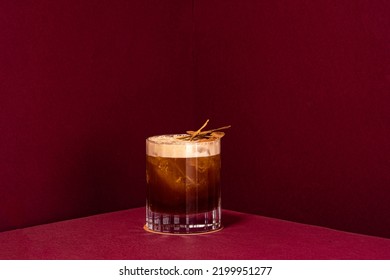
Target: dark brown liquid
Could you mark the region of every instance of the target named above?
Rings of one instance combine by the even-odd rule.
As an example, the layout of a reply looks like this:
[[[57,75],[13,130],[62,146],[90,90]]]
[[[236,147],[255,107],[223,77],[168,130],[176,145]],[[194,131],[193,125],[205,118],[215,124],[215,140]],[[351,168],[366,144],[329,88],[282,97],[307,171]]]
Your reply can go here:
[[[172,158],[154,157],[146,155],[147,199],[148,207],[154,212],[174,214],[185,214],[200,213],[214,210],[220,203],[220,155],[207,157],[191,158]]]

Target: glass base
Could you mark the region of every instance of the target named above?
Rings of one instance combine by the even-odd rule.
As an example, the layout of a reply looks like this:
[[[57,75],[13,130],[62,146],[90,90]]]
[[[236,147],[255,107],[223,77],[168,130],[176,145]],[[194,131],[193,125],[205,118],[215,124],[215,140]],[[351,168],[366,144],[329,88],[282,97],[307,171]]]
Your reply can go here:
[[[220,209],[215,209],[211,211],[201,213],[193,214],[170,214],[158,213],[154,212],[147,208],[146,211],[146,221],[145,230],[156,233],[177,234],[193,234],[208,233],[216,231],[222,229],[221,222],[221,213]]]

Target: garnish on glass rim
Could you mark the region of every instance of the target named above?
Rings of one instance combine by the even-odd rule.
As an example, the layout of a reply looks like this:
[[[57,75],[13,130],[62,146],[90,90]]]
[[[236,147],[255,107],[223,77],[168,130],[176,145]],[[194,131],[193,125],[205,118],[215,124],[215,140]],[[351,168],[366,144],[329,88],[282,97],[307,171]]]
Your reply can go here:
[[[176,139],[193,141],[197,140],[201,141],[203,140],[205,141],[213,139],[221,138],[226,134],[223,132],[219,130],[227,129],[231,127],[231,125],[225,126],[219,128],[203,131],[202,131],[207,125],[210,119],[206,119],[208,120],[203,124],[201,128],[200,128],[196,131],[186,131],[187,135],[181,136]]]

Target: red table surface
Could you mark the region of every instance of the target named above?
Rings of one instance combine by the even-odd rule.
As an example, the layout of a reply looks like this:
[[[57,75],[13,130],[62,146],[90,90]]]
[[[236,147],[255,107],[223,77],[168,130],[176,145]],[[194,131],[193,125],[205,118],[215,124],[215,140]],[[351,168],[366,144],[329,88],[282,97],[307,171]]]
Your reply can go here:
[[[317,259],[321,260],[332,259],[390,259],[390,239],[376,237],[344,232],[321,227],[297,223],[255,215],[223,210],[224,229],[218,232],[200,235],[182,236],[163,235],[146,232],[143,228],[145,217],[145,208],[136,208],[127,210],[103,214],[48,224],[4,232],[0,233],[0,259],[85,259],[89,260],[112,259],[118,260],[127,259],[148,260],[175,259],[193,260],[206,259],[210,260],[229,259],[235,260],[246,259],[259,259],[282,260],[294,259],[301,260]]]

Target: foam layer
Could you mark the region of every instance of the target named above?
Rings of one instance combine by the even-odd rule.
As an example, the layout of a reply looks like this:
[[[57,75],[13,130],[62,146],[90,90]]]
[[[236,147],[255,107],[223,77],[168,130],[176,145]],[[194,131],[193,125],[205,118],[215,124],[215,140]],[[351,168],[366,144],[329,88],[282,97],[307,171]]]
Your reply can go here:
[[[204,157],[220,154],[220,138],[212,141],[198,142],[200,141],[183,141],[176,138],[183,135],[160,135],[149,137],[146,141],[146,154],[152,156],[158,157],[179,158]]]

